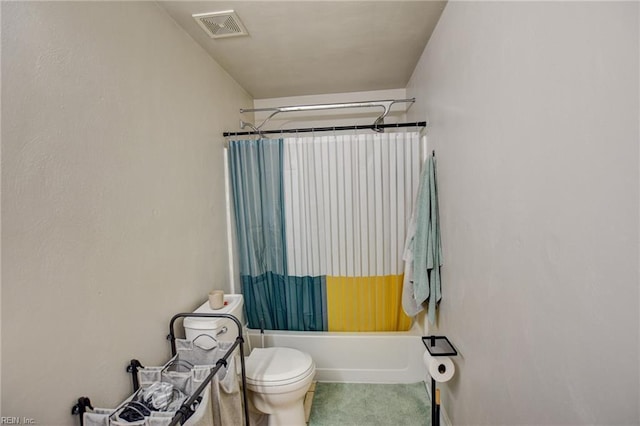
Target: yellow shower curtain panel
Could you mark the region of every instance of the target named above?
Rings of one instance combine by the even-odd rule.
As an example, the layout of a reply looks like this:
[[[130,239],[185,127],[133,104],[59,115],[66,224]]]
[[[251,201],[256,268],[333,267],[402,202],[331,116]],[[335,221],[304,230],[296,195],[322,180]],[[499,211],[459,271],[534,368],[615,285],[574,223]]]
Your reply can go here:
[[[401,302],[403,275],[396,275],[365,277],[342,277],[326,276],[326,283],[328,327],[329,331],[407,331],[411,325],[411,318],[406,315],[402,309]]]

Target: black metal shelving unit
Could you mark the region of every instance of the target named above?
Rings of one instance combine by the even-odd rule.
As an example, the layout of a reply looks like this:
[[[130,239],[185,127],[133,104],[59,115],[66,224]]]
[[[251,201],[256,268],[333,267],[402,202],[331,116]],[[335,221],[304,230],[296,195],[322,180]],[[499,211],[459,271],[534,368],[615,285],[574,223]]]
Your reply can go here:
[[[180,313],[173,316],[169,325],[169,334],[166,339],[170,341],[172,356],[175,357],[177,352],[176,350],[174,325],[177,319],[189,317],[225,318],[231,320],[236,324],[238,331],[237,337],[230,348],[225,352],[224,356],[218,359],[207,377],[197,390],[185,401],[172,419],[169,426],[172,426],[184,423],[194,412],[193,408],[195,402],[221,368],[227,366],[227,359],[232,356],[236,348],[238,348],[241,368],[242,392],[242,398],[245,420],[245,426],[249,426],[249,418],[246,385],[246,374],[243,345],[244,339],[242,332],[243,328],[238,319],[232,315],[226,314],[184,313]],[[72,408],[71,414],[79,416],[81,426],[83,425],[83,416],[87,409],[93,409],[89,397],[80,397],[77,402]],[[139,389],[138,374],[138,368],[144,368],[138,360],[132,359],[129,365],[127,366],[126,371],[132,375],[132,384],[134,393]]]

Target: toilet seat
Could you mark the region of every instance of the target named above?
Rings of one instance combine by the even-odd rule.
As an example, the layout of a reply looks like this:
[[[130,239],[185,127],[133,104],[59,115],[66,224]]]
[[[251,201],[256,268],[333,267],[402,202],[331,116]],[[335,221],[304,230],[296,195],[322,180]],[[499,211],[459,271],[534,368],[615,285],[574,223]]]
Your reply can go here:
[[[289,348],[255,348],[246,359],[245,366],[247,385],[259,386],[260,387],[283,386],[295,383],[303,380],[315,372],[315,365],[310,355],[295,349]]]

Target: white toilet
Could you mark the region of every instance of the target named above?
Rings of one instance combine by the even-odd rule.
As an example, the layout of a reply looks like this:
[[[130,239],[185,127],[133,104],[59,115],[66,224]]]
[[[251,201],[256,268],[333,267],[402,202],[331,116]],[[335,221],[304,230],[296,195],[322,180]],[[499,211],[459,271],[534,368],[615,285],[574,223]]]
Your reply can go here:
[[[262,413],[268,414],[268,426],[305,426],[304,397],[311,385],[315,372],[315,363],[309,354],[290,348],[275,347],[273,348],[254,348],[245,360],[247,389],[248,398],[253,406]],[[235,323],[229,319],[187,317],[183,323],[187,340],[195,341],[196,346],[200,340],[199,336],[204,335],[213,337],[220,341],[233,341],[237,336],[237,329]],[[208,301],[198,308],[194,313],[224,313],[234,315],[244,326],[243,295],[224,295],[225,306],[218,310],[210,309]],[[211,339],[202,339],[202,347],[210,348]],[[246,332],[243,331],[245,341],[249,341]]]

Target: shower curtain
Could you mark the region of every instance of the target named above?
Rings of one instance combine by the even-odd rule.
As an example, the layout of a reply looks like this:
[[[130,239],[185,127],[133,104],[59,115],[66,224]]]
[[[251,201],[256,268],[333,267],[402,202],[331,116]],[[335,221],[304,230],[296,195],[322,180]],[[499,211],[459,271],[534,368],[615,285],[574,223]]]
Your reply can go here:
[[[332,331],[390,331],[407,330],[412,323],[401,308],[403,272],[402,253],[407,225],[418,185],[420,162],[418,132],[342,135],[234,141],[229,142],[229,164],[242,290],[245,297],[248,321],[251,328]]]

